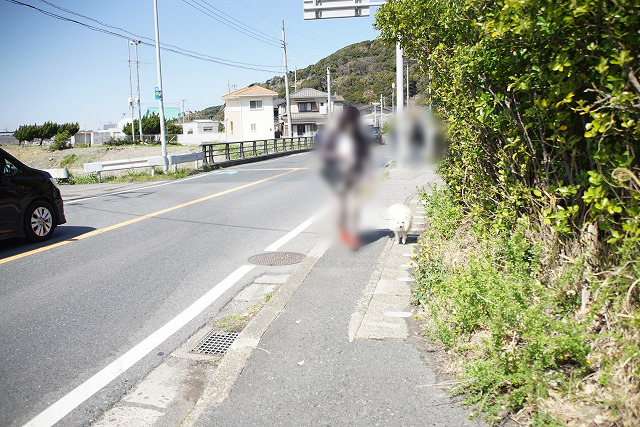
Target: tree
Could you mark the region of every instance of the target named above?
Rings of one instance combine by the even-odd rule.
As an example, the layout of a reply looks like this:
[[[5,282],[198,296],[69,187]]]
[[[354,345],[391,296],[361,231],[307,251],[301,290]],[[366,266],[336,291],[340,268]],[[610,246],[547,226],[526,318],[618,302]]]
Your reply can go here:
[[[53,138],[58,132],[58,124],[50,121],[47,121],[38,127],[37,137],[40,138],[40,145],[41,147],[45,139],[49,140]]]
[[[69,134],[69,138],[73,136],[77,133],[79,132],[79,126],[78,122],[71,122],[69,123],[65,123],[58,126],[58,133],[65,132],[65,131]]]
[[[35,125],[22,125],[14,131],[13,135],[18,141],[20,145],[24,142],[30,142],[34,140],[34,139],[38,137],[38,127]]]
[[[142,117],[142,130],[145,135],[156,135],[160,134],[160,120],[159,115],[155,113],[150,114]],[[182,128],[176,125],[171,121],[165,121],[166,129],[167,134],[175,134],[182,133]],[[128,123],[123,126],[122,132],[127,135],[131,137],[131,123]],[[135,125],[137,130],[139,128],[140,124],[139,120],[135,120]]]
[[[51,150],[61,150],[69,148],[69,141],[71,137],[70,133],[66,130],[64,130],[56,134],[53,141],[51,145]]]

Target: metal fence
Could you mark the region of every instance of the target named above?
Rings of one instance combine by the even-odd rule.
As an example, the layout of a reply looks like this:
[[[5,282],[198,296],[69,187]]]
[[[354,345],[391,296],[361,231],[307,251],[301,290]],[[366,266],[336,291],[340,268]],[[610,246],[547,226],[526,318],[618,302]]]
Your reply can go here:
[[[226,161],[271,155],[279,153],[292,152],[309,149],[313,148],[314,142],[313,137],[295,137],[291,138],[270,139],[260,140],[201,144],[202,149],[205,154],[205,163],[210,164]]]

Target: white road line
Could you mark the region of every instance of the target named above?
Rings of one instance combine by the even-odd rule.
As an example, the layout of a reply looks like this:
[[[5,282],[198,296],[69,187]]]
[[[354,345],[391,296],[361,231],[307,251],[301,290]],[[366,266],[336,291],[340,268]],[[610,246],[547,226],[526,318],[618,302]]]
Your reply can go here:
[[[281,238],[264,249],[265,252],[272,252],[276,251],[285,244],[302,232],[316,221],[325,214],[327,213],[327,209],[323,209],[286,234]]]
[[[256,266],[250,265],[242,265],[187,308],[167,323],[117,359],[57,401],[27,423],[24,427],[48,427],[52,426],[93,395],[111,382],[135,364],[201,313],[250,271]]]

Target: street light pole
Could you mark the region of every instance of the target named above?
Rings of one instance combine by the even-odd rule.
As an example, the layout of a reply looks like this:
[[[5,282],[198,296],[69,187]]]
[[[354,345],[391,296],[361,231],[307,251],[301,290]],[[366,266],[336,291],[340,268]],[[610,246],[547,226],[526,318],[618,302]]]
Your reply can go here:
[[[163,98],[164,98],[162,83],[161,61],[160,54],[159,32],[159,28],[157,4],[157,0],[153,0],[154,13],[155,33],[156,67],[157,65],[157,77],[159,93],[157,97],[159,102],[159,114],[160,122],[161,140],[163,163],[164,163],[163,170],[165,174],[168,172],[168,163],[166,141],[166,136],[164,112]]]
[[[286,48],[285,25],[284,20],[282,20],[282,42],[283,54],[284,70],[285,86],[286,104],[287,116],[288,134],[289,138],[293,136],[292,125],[291,112],[289,91],[288,70],[287,55]]]
[[[129,103],[131,118],[131,132],[132,142],[136,143],[135,142],[135,138],[136,136],[135,132],[134,109],[133,91],[132,87],[131,64],[131,52],[130,48],[131,42],[129,39],[128,44],[128,55],[129,77],[129,82],[130,90]]]
[[[327,119],[329,120],[331,117],[331,112],[332,114],[331,107],[331,76],[330,67],[326,67],[327,75],[327,98],[328,102],[327,107]]]
[[[137,80],[137,105],[138,109],[139,127],[139,132],[140,142],[142,143],[144,142],[143,135],[142,123],[141,104],[140,81],[139,68],[138,45],[141,42],[138,40],[134,40],[132,41],[135,45],[136,68]]]

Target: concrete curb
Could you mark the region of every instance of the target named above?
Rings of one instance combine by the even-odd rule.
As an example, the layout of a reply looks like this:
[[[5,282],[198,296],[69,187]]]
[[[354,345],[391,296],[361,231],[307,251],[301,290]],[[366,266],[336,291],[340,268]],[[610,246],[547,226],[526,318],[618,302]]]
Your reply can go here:
[[[286,306],[290,299],[312,270],[315,265],[328,247],[324,241],[320,241],[309,253],[309,255],[283,285],[276,291],[274,295],[240,333],[237,339],[227,352],[221,362],[208,380],[204,391],[190,413],[180,425],[187,427],[194,426],[204,411],[214,409],[222,403],[229,395],[234,385],[255,349],[263,351],[258,345],[261,338],[269,327]]]
[[[389,253],[393,244],[393,240],[389,238],[376,262],[376,266],[372,273],[371,277],[363,293],[363,296],[357,305],[356,311],[351,316],[349,323],[348,330],[349,342],[353,342],[361,325],[368,308],[385,265],[384,261]]]

